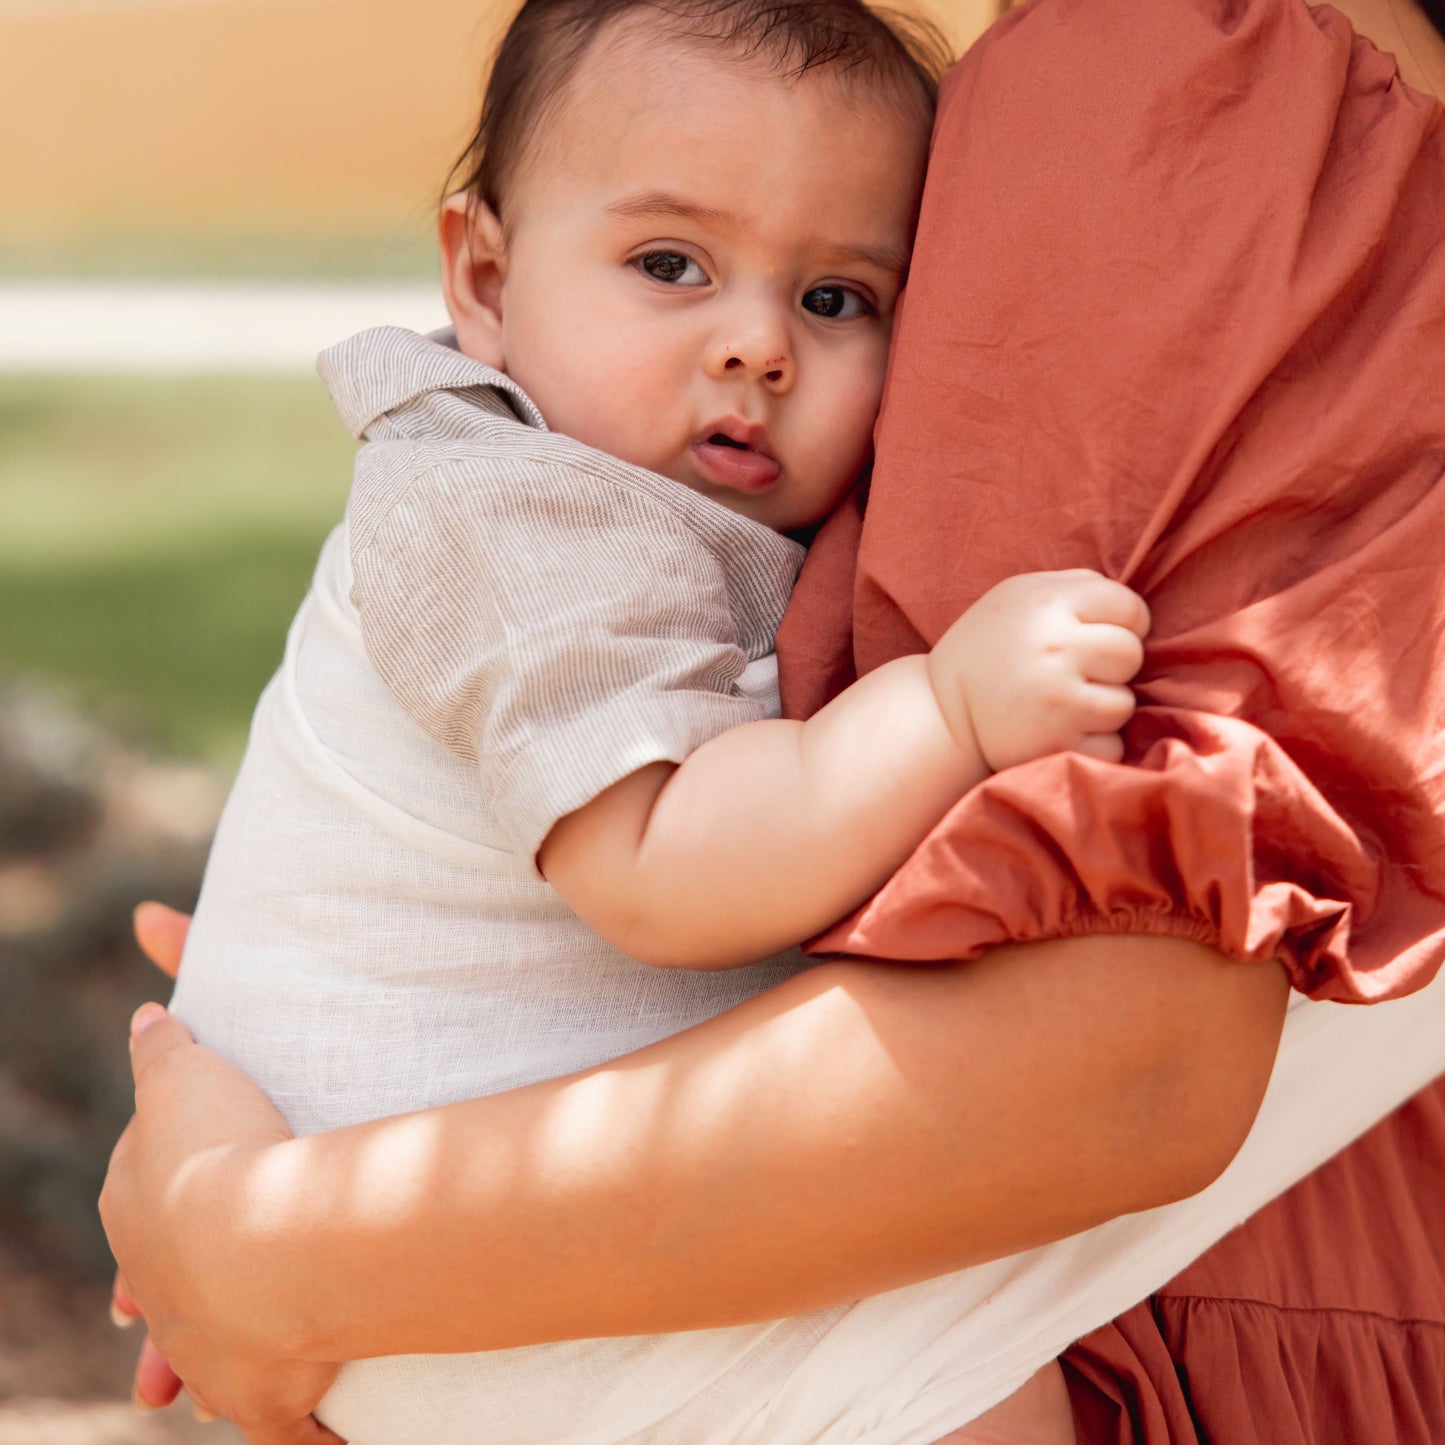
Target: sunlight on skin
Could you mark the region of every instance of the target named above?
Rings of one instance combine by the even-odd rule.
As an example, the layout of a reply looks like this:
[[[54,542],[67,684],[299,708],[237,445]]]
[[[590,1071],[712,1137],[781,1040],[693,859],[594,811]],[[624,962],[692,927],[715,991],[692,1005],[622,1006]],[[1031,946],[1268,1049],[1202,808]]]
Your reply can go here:
[[[353,1200],[335,1205],[342,1218],[365,1212],[389,1224],[402,1224],[416,1213],[419,1200],[437,1186],[437,1179],[445,1173],[447,1145],[443,1120],[425,1113],[400,1116],[395,1127],[380,1129],[362,1148],[347,1189]],[[276,1190],[278,1198],[307,1184],[308,1171],[305,1153],[282,1150],[264,1171],[262,1182]]]
[[[574,1252],[579,1295],[587,1295],[588,1250],[633,1250],[641,1236],[650,1252],[677,1249],[676,1231],[669,1222],[667,1181],[658,1184],[659,1213],[649,1198],[636,1196],[637,1161],[662,1157],[681,1179],[701,1174],[697,1138],[711,1140],[703,1207],[737,1219],[753,1210],[745,1148],[757,1112],[735,1109],[739,1061],[711,1056],[681,1061],[669,1051],[663,1058],[644,1059],[622,1071],[580,1075],[528,1096],[509,1124],[488,1134],[484,1148],[463,1149],[455,1131],[468,1125],[452,1116],[421,1113],[287,1144],[251,1167],[244,1187],[249,1241],[283,1253],[299,1296],[315,1259],[306,1245],[267,1235],[268,1202],[306,1195],[305,1215],[315,1229],[339,1215],[355,1221],[357,1245],[393,1297],[422,1298],[425,1285],[408,1286],[415,1272],[409,1223],[428,1200],[432,1247],[456,1235],[456,1258],[465,1257],[472,1222],[465,1213],[437,1212],[437,1202],[479,1187],[489,1198],[538,1197],[537,1173],[553,1177],[545,1192],[563,1217],[576,1193],[635,1198],[618,1238],[575,1241],[542,1211],[516,1221],[505,1246],[508,1252],[544,1251],[554,1258]],[[785,1137],[774,1146],[785,1153],[806,1148],[811,1129],[846,1105],[808,1087],[810,1044],[797,1038],[789,1018],[760,1018],[746,1039],[759,1064],[795,1057],[798,1086],[787,1099],[787,1114],[799,1120],[800,1138]],[[910,1089],[892,1048],[866,1024],[846,1029],[853,1073],[896,1081],[883,1094],[905,1095]],[[424,1351],[447,1339],[446,1303],[426,1308],[427,1335],[406,1340],[404,1353]],[[537,1326],[525,1323],[518,1338],[470,1338],[469,1349],[534,1342]],[[755,1314],[743,1298],[722,1307],[719,1325],[753,1319]],[[866,1011],[841,987],[828,993],[847,1014],[866,1021]],[[318,1194],[318,1180],[338,1181],[329,1195]],[[695,1267],[695,1260],[678,1258],[678,1268]],[[314,1350],[324,1355],[331,1346],[324,1340]]]
[[[729,1116],[736,1069],[726,1058],[700,1057],[685,1070],[638,1065],[655,1079],[644,1106],[639,1098],[637,1068],[624,1073],[582,1074],[555,1093],[527,1136],[496,1140],[487,1166],[493,1180],[523,1177],[531,1154],[551,1160],[587,1157],[598,1136],[610,1136],[607,1167],[622,1186],[632,1174],[634,1158],[686,1148],[690,1136]],[[363,1204],[365,1213],[381,1225],[402,1225],[415,1214],[418,1199],[438,1188],[457,1157],[444,1118],[421,1112],[398,1117],[393,1127],[380,1126],[358,1151],[349,1186],[350,1210]],[[309,1185],[305,1151],[281,1149],[259,1161],[249,1181],[263,1210],[265,1197],[294,1197],[299,1186]],[[754,1047],[775,1059],[795,1053],[801,1064],[810,1053],[783,1016],[766,1022],[757,1031]],[[889,1051],[857,1002],[838,988],[835,999],[860,1022],[844,1034],[855,1047],[866,1036],[874,1053],[889,1061]],[[815,1121],[836,1111],[836,1100],[811,1095],[804,1084],[789,1106]],[[887,1071],[906,1089],[902,1070],[890,1060]],[[627,1120],[626,1132],[619,1132],[619,1120]],[[727,1169],[719,1165],[720,1182]]]
[[[251,1298],[258,1281],[242,1270],[224,1284],[238,1318],[275,1319],[276,1338],[301,1343],[296,1359],[327,1360],[386,1353],[499,1348],[574,1334],[638,1333],[640,1328],[699,1328],[696,1289],[709,1295],[707,1326],[757,1319],[760,1295],[769,1317],[833,1304],[841,1250],[851,1297],[969,1264],[955,1248],[961,1227],[1007,1253],[1112,1216],[1199,1188],[1197,1151],[1169,1161],[1168,1180],[1138,1194],[1135,1107],[1115,1112],[1094,1132],[1089,1149],[1103,1162],[1091,1189],[1048,1190],[1052,1213],[1021,1234],[1012,1213],[999,1215],[996,1202],[1032,1177],[1035,1139],[1051,1157],[1073,1157],[1056,1112],[1058,1075],[1100,1046],[1080,1034],[1076,1010],[1056,1008],[1059,959],[1046,949],[1024,973],[999,957],[966,971],[837,965],[813,972],[699,1027],[707,1043],[670,1039],[596,1074],[576,1076],[430,1115],[414,1115],[267,1146],[265,1117],[256,1122],[264,1152],[284,1156],[284,1166],[249,1179],[226,1212],[251,1247],[263,1246],[286,1285],[284,1300]],[[1001,1112],[988,1078],[961,1092],[940,1087],[971,1038],[985,1039],[1016,1013],[1021,994],[1044,1042],[1025,1049],[1026,1067],[1043,1069],[1044,1097]],[[1157,1009],[1150,997],[1157,941],[1084,961],[1095,994],[1142,1018],[1166,1057],[1189,1049],[1202,1024]],[[495,1287],[453,1298],[435,1262],[475,1259],[477,1218],[489,1219],[490,1247],[506,1257],[536,1258],[568,1286],[561,1298],[516,1285],[503,1263]],[[977,1146],[923,1214],[883,1182],[938,1157],[940,1138],[964,1135]],[[840,1238],[809,1234],[810,1222],[840,1196],[855,1200]],[[919,1021],[945,1005],[968,1017],[958,1036],[941,1044]],[[695,1248],[698,1227],[735,1260],[722,1280]],[[429,1225],[423,1238],[407,1226],[419,1201]],[[587,1230],[568,1223],[582,1199],[592,1213]],[[1200,968],[1192,945],[1173,950],[1182,967]],[[908,1258],[898,1259],[900,1220],[907,1219]],[[984,1194],[970,1184],[980,1168],[994,1182]],[[318,1300],[351,1297],[318,1319]],[[344,1243],[334,1233],[338,1216],[354,1223]],[[789,1181],[759,1197],[759,1178]],[[638,1272],[623,1263],[641,1256],[657,1267]],[[1092,1091],[1114,1095],[1116,1084],[1095,1079]],[[368,1261],[361,1275],[347,1273],[358,1256]]]

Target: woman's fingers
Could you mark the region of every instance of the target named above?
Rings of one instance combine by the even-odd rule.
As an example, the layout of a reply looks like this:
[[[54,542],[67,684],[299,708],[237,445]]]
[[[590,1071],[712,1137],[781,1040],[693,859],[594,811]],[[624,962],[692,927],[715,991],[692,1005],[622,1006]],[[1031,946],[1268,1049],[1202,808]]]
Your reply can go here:
[[[133,1014],[130,1025],[130,1049],[133,1074],[138,1084],[144,1070],[156,1061],[179,1049],[194,1046],[194,1041],[188,1030],[159,1003],[150,1002],[140,1006]]]
[[[152,962],[172,978],[177,976],[187,935],[191,924],[191,917],[157,902],[147,901],[138,905],[133,912],[133,929],[138,944]]]
[[[119,1328],[127,1328],[141,1317],[141,1312],[134,1300],[122,1275],[117,1271],[114,1277],[110,1310],[111,1321]]]
[[[322,1423],[308,1415],[304,1420],[294,1420],[287,1425],[266,1425],[240,1426],[251,1445],[345,1445],[344,1439],[328,1430]]]
[[[242,1427],[250,1445],[345,1445],[341,1438],[319,1423],[312,1416],[280,1426],[270,1425],[262,1427]]]
[[[169,1406],[177,1398],[183,1383],[147,1335],[143,1343],[134,1376],[133,1400],[138,1409],[149,1411]]]
[[[226,1208],[237,1197],[237,1182],[266,1150],[292,1139],[283,1119],[257,1087],[219,1057],[195,1045],[187,1029],[157,1003],[137,1008],[131,1022],[131,1057],[138,1110],[116,1145],[100,1201],[101,1217],[124,1277],[117,1278],[113,1298],[118,1317],[142,1311],[150,1332],[136,1366],[134,1399],[142,1410],[171,1404],[184,1384],[201,1415],[233,1418],[260,1445],[341,1445],[309,1416],[336,1376],[337,1365],[273,1357],[265,1330],[239,1300],[235,1282],[247,1278],[231,1250],[217,1247],[217,1236],[228,1238]]]

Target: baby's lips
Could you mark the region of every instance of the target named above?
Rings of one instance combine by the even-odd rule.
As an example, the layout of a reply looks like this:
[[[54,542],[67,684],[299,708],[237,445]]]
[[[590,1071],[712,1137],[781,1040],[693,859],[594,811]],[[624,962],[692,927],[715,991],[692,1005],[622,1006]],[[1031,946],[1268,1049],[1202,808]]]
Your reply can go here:
[[[747,493],[761,492],[775,484],[781,472],[780,463],[764,451],[748,446],[731,445],[709,438],[694,443],[693,450],[700,467],[709,481],[718,486]]]

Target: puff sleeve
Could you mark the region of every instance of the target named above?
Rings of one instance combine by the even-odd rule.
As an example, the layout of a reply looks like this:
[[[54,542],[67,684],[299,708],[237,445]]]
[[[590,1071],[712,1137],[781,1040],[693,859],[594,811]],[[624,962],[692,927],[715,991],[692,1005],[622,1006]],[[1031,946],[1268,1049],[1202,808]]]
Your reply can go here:
[[[1240,960],[1282,959],[1296,988],[1317,997],[1369,1003],[1425,985],[1445,951],[1445,575],[1445,122],[1337,12],[1284,0],[1043,0],[1010,13],[956,68],[941,108],[914,261],[878,436],[878,460],[865,520],[845,512],[814,550],[781,639],[785,703],[806,712],[841,682],[841,655],[859,672],[931,644],[966,606],[1009,573],[1086,565],[1125,581],[1147,597],[1154,620],[1124,767],[1061,754],[995,776],[964,799],[874,900],[819,941],[818,949],[896,959],[965,958],[995,943],[1100,932],[1164,933],[1199,939]],[[855,556],[856,574],[846,606],[837,585]]]

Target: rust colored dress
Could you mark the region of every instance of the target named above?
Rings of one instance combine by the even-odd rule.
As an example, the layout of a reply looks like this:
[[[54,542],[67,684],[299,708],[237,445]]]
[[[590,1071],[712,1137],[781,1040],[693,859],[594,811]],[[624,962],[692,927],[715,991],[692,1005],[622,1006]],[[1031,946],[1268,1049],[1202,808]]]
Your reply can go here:
[[[1092,566],[1144,593],[1154,618],[1125,768],[1064,754],[998,774],[961,801],[878,896],[816,943],[818,950],[895,960],[963,959],[999,942],[1107,932],[1186,936],[1248,963],[1279,958],[1303,993],[1344,1003],[1379,1003],[1424,985],[1445,956],[1445,117],[1334,11],[1287,0],[1037,0],[1010,13],[955,69],[941,107],[909,288],[900,318],[867,508],[844,507],[816,540],[780,640],[785,706],[805,716],[860,672],[929,644],[991,584],[1017,571]],[[1082,1442],[1214,1441],[1226,1445],[1445,1442],[1445,1088],[1437,1085],[1257,1216],[1150,1300],[1078,1344],[1067,1358]]]

